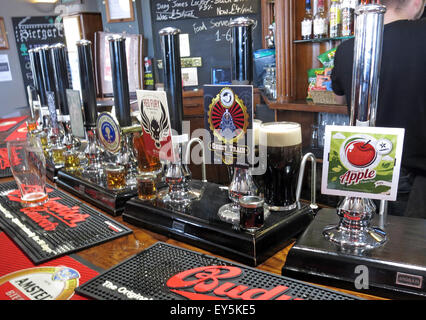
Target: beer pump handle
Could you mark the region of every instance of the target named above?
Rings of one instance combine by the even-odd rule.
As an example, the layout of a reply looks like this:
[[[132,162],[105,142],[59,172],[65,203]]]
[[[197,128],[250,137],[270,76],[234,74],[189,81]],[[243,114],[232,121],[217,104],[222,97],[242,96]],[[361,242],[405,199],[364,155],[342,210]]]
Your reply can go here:
[[[316,210],[318,209],[318,205],[316,203],[316,158],[313,153],[308,153],[303,156],[300,167],[298,178],[296,193],[296,199],[297,203],[299,203],[301,194],[301,192],[303,181],[304,172],[307,160],[311,160],[311,187],[310,185],[311,191],[311,202],[310,206],[312,210]]]
[[[192,138],[188,143],[186,151],[185,159],[185,163],[189,165],[190,161],[191,147],[193,143],[197,143],[200,144],[202,151],[203,162],[202,163],[202,182],[207,182],[206,175],[205,155],[205,151],[204,144],[202,140],[198,138]]]
[[[183,106],[182,83],[179,36],[181,32],[179,29],[171,27],[166,27],[159,31],[161,42],[163,58],[164,86],[167,97],[170,119],[172,130],[176,131],[178,135],[182,135]]]
[[[127,127],[132,126],[130,106],[130,99],[127,67],[125,42],[126,38],[122,35],[115,35],[108,38],[110,52],[111,68],[113,88],[115,109],[115,114],[121,128],[122,127]]]
[[[49,99],[47,95],[47,91],[53,93],[54,97],[53,103],[55,107],[55,109],[59,109],[58,99],[52,65],[52,61],[48,45],[43,45],[45,46],[40,47],[40,61],[44,86],[46,93],[46,106],[49,106]]]
[[[92,45],[90,41],[84,39],[76,42],[77,47],[78,51],[79,69],[80,81],[84,115],[84,124],[86,128],[92,128],[96,127],[97,115],[97,109],[96,92],[95,85],[93,68]]]
[[[52,61],[54,78],[55,79],[56,93],[61,113],[61,115],[69,115],[69,108],[66,93],[66,89],[70,89],[67,66],[67,56],[66,47],[63,43],[60,43],[50,46],[50,52]]]

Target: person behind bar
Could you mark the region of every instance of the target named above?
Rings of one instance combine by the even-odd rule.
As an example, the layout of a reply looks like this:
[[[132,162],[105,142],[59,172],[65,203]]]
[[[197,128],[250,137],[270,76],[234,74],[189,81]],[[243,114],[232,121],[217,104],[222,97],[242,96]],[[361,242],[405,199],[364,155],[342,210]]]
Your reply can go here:
[[[384,16],[384,27],[382,57],[380,72],[376,127],[385,127],[405,128],[404,146],[398,191],[397,201],[388,203],[388,214],[421,218],[426,218],[426,70],[426,19],[420,19],[424,11],[425,0],[382,0],[381,4],[385,5],[387,10]],[[332,88],[336,96],[336,102],[350,106],[352,82],[352,71],[354,51],[354,38],[340,44],[336,52],[332,74]]]

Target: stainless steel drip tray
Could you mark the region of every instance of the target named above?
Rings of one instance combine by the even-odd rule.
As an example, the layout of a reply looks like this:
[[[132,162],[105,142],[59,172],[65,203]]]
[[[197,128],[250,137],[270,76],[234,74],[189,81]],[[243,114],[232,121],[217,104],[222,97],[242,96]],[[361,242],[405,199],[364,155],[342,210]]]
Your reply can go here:
[[[158,199],[151,201],[143,201],[135,197],[129,200],[126,204],[122,215],[125,222],[165,235],[252,266],[258,265],[273,255],[288,244],[291,240],[305,229],[313,219],[313,214],[309,206],[301,204],[300,208],[286,212],[272,212],[266,220],[263,227],[253,234],[239,229],[229,223],[220,220],[217,213],[221,206],[230,202],[227,191],[221,186],[210,182],[205,183],[195,180],[190,185],[196,189],[203,191],[200,199],[193,201],[186,205],[171,205]]]

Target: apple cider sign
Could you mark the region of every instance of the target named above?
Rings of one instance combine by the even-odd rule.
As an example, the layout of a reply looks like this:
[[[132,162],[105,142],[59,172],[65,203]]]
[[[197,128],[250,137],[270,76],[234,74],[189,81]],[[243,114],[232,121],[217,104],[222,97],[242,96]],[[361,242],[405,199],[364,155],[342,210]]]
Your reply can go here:
[[[322,179],[322,193],[331,195],[361,197],[382,200],[396,200],[404,134],[404,129],[394,128],[365,127],[351,126],[326,126],[325,131],[324,156]]]

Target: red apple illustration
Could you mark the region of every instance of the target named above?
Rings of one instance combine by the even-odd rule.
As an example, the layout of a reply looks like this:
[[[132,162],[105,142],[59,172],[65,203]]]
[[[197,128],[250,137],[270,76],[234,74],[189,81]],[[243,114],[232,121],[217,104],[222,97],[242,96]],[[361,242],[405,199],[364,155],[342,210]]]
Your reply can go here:
[[[346,155],[347,160],[354,166],[359,167],[367,167],[375,161],[376,157],[376,151],[374,147],[370,144],[370,140],[354,140],[347,145],[345,149]]]

